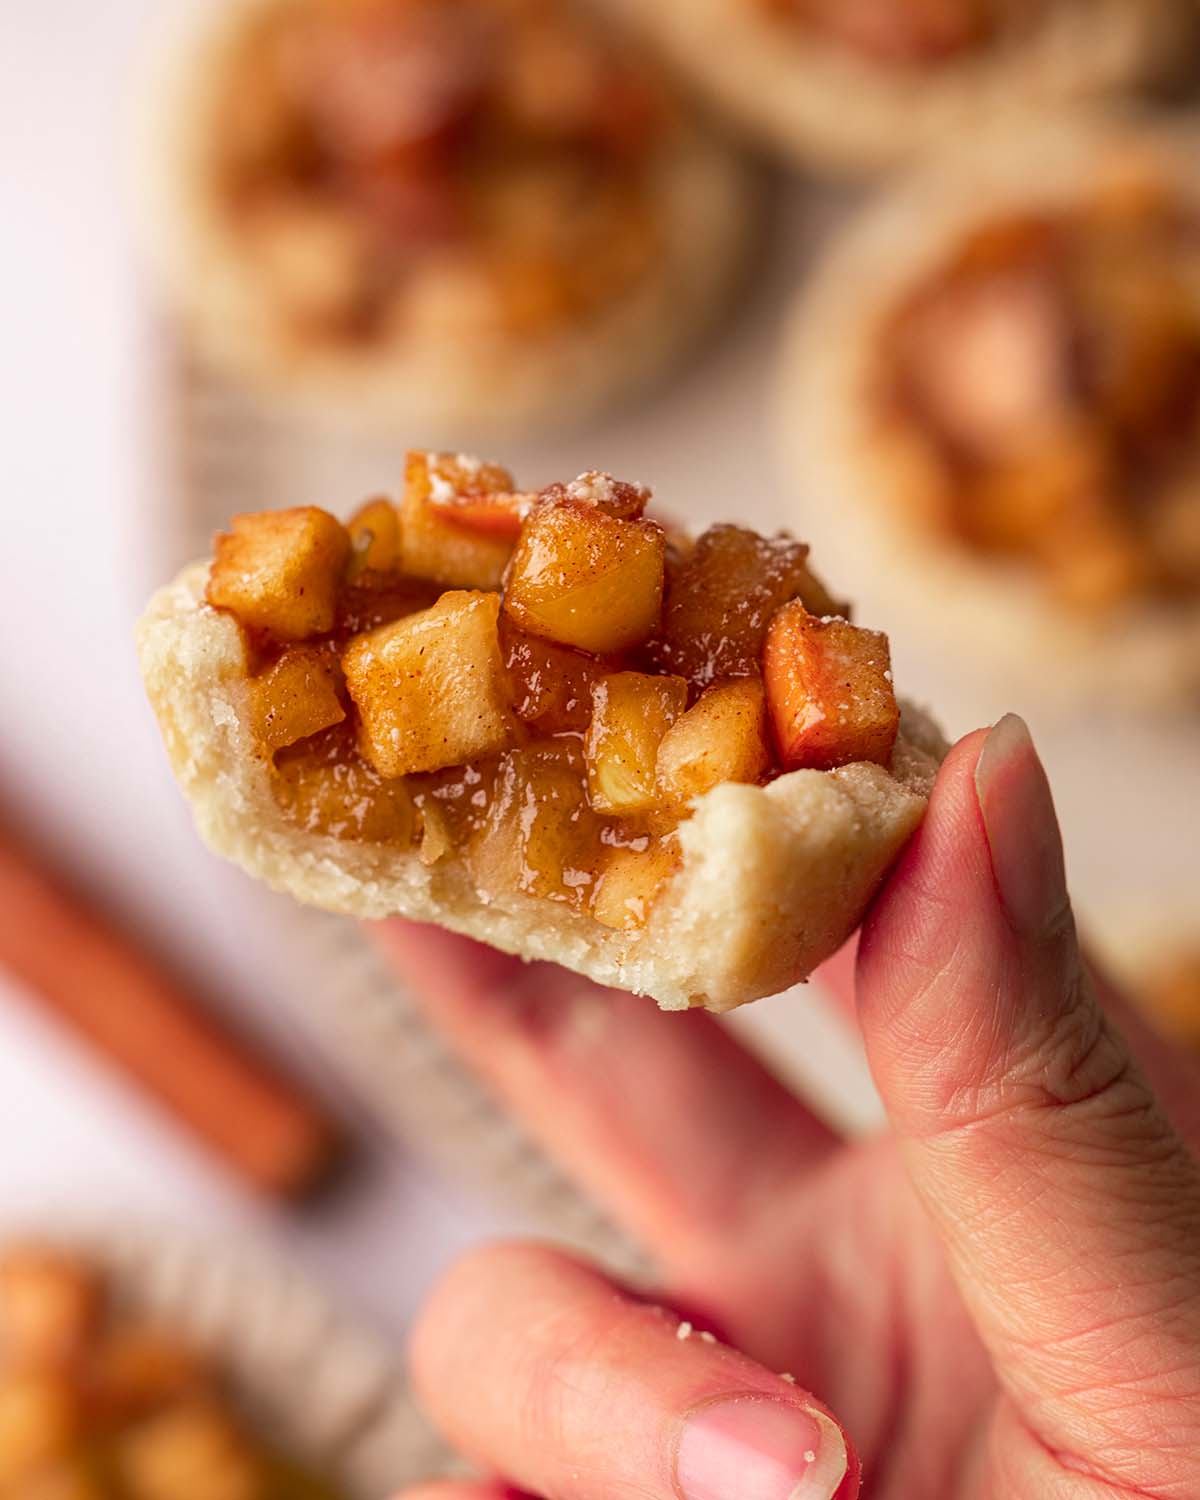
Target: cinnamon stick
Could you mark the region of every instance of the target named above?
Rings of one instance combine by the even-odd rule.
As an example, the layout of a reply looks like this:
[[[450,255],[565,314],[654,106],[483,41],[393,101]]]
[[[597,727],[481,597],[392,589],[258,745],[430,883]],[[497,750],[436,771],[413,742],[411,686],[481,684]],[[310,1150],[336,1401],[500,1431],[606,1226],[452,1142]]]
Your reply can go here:
[[[0,829],[0,964],[40,1003],[155,1099],[249,1184],[272,1195],[295,1197],[318,1185],[336,1156],[336,1131],[320,1107],[203,1009],[144,952]]]

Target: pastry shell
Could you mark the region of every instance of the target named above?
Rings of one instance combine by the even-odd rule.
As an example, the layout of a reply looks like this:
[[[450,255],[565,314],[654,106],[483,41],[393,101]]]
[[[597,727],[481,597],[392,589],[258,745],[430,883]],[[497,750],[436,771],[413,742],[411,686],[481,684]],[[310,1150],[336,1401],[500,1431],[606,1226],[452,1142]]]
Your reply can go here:
[[[459,859],[425,867],[416,853],[307,833],[286,821],[273,797],[267,766],[256,750],[249,725],[245,651],[237,623],[203,603],[208,567],[198,563],[156,594],[138,628],[138,646],[143,676],[174,768],[206,843],[267,883],[312,905],[362,918],[404,917],[437,923],[528,959],[551,960],[609,986],[650,995],[666,1010],[700,1005],[719,1012],[801,982],[852,933],[885,873],[921,819],[945,744],[927,716],[906,706],[890,770],[861,762],[830,772],[796,770],[763,787],[725,784],[698,798],[692,818],[680,826],[682,865],[657,900],[643,929],[617,932],[548,901],[520,895],[483,904]]]
[[[878,348],[882,328],[912,287],[937,271],[951,246],[978,224],[1001,215],[1066,205],[1100,184],[1162,176],[1200,210],[1200,128],[1194,121],[1156,124],[1129,116],[1077,113],[993,131],[917,167],[873,202],[833,241],[791,318],[777,386],[776,423],[781,457],[796,490],[805,497],[804,528],[830,566],[858,579],[858,593],[893,629],[921,627],[941,657],[978,677],[983,667],[997,689],[1067,709],[1100,702],[1117,711],[1192,708],[1200,702],[1200,602],[1133,601],[1097,618],[1065,608],[1022,564],[976,557],[921,522],[916,501],[922,478],[919,459],[878,415]]]
[[[798,32],[793,43],[786,20],[774,20],[753,0],[607,0],[639,22],[683,72],[750,133],[798,163],[836,174],[859,175],[882,170],[967,132],[1006,112],[1015,120],[1031,109],[1079,101],[1175,74],[1196,38],[1196,18],[1177,0],[1048,0],[1024,36],[980,54],[927,67],[891,68]]]
[[[334,428],[387,435],[403,424],[453,448],[469,432],[472,442],[576,425],[644,389],[677,362],[715,320],[742,278],[759,217],[761,187],[744,154],[696,110],[681,102],[679,121],[656,150],[648,193],[659,217],[661,241],[649,272],[604,308],[544,336],[526,337],[462,318],[452,326],[428,326],[357,347],[302,340],[264,287],[230,224],[214,187],[213,143],[219,135],[220,85],[240,36],[263,15],[288,0],[232,0],[225,4],[188,7],[163,36],[148,87],[138,150],[145,238],[165,296],[203,364],[245,386],[264,401],[327,420]]]

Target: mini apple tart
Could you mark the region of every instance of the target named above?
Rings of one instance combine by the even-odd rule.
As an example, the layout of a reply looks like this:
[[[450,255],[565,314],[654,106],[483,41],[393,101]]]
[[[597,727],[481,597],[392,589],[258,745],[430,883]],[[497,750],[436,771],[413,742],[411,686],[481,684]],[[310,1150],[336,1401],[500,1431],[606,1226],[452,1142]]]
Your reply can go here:
[[[745,164],[628,40],[566,0],[234,0],[208,7],[171,56],[153,127],[154,231],[168,286],[208,363],[277,396],[309,398],[343,422],[387,428],[400,419],[445,432],[531,428],[576,419],[641,386],[678,355],[719,308],[735,277],[753,220],[754,194]]]
[[[655,997],[662,1006],[728,1008],[799,982],[848,937],[889,865],[920,819],[943,745],[927,719],[895,701],[886,637],[854,625],[810,569],[806,545],[721,524],[691,542],[644,515],[649,491],[598,472],[527,494],[500,468],[461,456],[412,453],[400,504],[372,499],[345,525],[316,507],[239,516],[217,539],[212,563],[193,566],[154,598],[138,632],[142,667],[172,763],[209,843],[270,883],[318,906],[370,918],[396,914],[440,923],[529,958],[552,959],[602,982]]]
[[[962,135],[1001,113],[1016,119],[1030,109],[1098,95],[1170,75],[1187,55],[1196,30],[1189,0],[941,0],[653,0],[608,0],[633,16],[717,103],[773,147],[809,166],[852,175],[875,171]]]
[[[834,248],[796,323],[780,414],[793,466],[830,502],[842,541],[855,544],[875,585],[926,615],[944,646],[967,645],[976,671],[980,644],[1069,697],[1075,684],[1115,702],[1140,701],[1194,707],[1200,699],[1200,178],[1195,131],[1073,120],[981,142],[923,170],[872,208]]]

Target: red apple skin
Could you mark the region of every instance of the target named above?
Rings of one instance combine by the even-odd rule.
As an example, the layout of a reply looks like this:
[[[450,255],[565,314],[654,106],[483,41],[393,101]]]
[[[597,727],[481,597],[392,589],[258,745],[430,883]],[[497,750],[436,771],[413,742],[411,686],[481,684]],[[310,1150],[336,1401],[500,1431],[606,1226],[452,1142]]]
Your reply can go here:
[[[892,684],[887,636],[851,625],[841,618],[817,618],[798,599],[780,609],[771,622],[764,645],[763,668],[769,718],[779,761],[785,770],[806,769],[829,770],[858,761],[889,765],[899,725],[899,712]]]

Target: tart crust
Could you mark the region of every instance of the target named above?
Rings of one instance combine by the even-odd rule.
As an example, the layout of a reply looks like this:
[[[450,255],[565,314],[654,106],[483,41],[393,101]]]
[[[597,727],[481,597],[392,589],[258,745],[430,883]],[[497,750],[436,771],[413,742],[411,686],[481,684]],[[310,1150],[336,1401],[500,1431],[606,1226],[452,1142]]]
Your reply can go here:
[[[1046,15],[1032,24],[1028,36],[983,55],[916,68],[893,69],[852,55],[843,47],[800,34],[789,46],[788,25],[762,13],[751,0],[607,0],[638,21],[676,63],[725,110],[758,138],[804,164],[850,176],[877,171],[972,129],[1004,111],[1017,118],[1030,109],[1084,99],[1174,73],[1196,34],[1195,21],[1176,0],[1049,0]]]
[[[1068,707],[1099,700],[1120,712],[1126,709],[1194,709],[1200,702],[1200,603],[1133,601],[1095,619],[1058,604],[1031,569],[1002,559],[977,557],[919,521],[909,500],[910,484],[921,484],[903,441],[878,418],[878,348],[888,317],[913,286],[938,271],[949,247],[982,221],[1072,202],[1090,187],[1124,173],[1161,175],[1200,211],[1200,125],[1195,120],[1158,126],[1137,119],[1084,113],[990,133],[915,170],[865,210],[834,243],[793,313],[778,379],[776,424],[782,461],[807,501],[803,527],[832,569],[858,578],[858,595],[892,625],[924,624],[930,641],[977,673],[982,652],[1003,686]]]
[[[274,799],[266,763],[256,748],[249,721],[245,649],[236,621],[204,604],[207,564],[195,564],[154,596],[138,628],[141,668],[175,774],[192,805],[199,832],[211,847],[272,886],[310,904],[361,918],[403,917],[442,925],[528,959],[552,960],[600,983],[651,996],[666,1010],[700,1005],[719,1012],[799,983],[850,936],[880,881],[921,818],[945,744],[926,714],[906,706],[890,770],[860,762],[827,773],[800,769],[763,786],[723,784],[698,799],[693,816],[679,827],[683,864],[657,899],[645,927],[631,932],[614,931],[546,900],[518,894],[484,905],[457,858],[426,868],[415,853],[304,832],[285,820]]]
[[[549,335],[525,339],[500,331],[468,326],[343,348],[300,341],[263,291],[214,191],[212,143],[217,131],[222,81],[241,34],[281,0],[232,0],[218,9],[200,3],[176,20],[163,42],[140,135],[147,243],[167,295],[204,362],[243,382],[262,398],[323,415],[346,429],[390,433],[399,421],[453,447],[468,430],[475,440],[580,423],[655,381],[693,345],[726,305],[745,268],[760,207],[760,184],[743,154],[696,111],[686,109],[651,163],[649,194],[660,216],[662,240],[652,272],[599,312]]]

